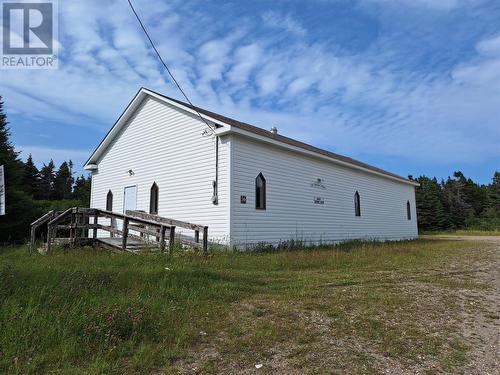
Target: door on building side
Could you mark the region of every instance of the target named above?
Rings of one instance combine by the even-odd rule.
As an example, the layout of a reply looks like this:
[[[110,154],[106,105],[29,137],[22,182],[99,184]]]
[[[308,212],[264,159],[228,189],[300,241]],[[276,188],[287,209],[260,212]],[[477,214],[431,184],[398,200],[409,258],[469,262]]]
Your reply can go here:
[[[124,201],[123,210],[124,214],[127,210],[136,210],[137,192],[137,186],[128,186],[130,187],[125,187],[124,192]]]

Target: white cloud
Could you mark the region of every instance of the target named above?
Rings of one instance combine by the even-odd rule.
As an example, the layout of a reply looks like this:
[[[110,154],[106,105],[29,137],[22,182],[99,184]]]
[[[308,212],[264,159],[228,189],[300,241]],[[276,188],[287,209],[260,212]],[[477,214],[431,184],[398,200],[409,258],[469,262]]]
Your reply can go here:
[[[493,56],[500,56],[500,35],[498,35],[498,36],[483,40],[478,43],[477,48],[478,52],[482,54],[482,55]]]
[[[296,20],[288,14],[284,15],[271,11],[267,11],[262,15],[262,19],[266,25],[270,27],[284,30],[292,34],[299,36],[305,36],[307,33],[306,29]]]
[[[259,92],[261,96],[265,97],[279,91],[280,87],[280,83],[282,82],[284,73],[283,68],[278,62],[274,61],[264,65],[261,71],[257,73],[256,79],[256,83],[259,89]]]
[[[200,75],[201,79],[206,81],[217,80],[221,80],[226,67],[230,63],[229,54],[232,49],[232,44],[230,40],[224,39],[214,39],[203,44],[199,50],[198,55],[202,63],[200,65]]]
[[[427,8],[435,10],[452,10],[461,6],[468,2],[476,1],[474,0],[372,0],[370,1],[383,4],[390,4],[398,6],[420,7]]]
[[[243,84],[247,82],[250,74],[254,68],[263,63],[262,58],[262,50],[260,46],[256,43],[252,43],[244,46],[237,49],[234,55],[234,64],[230,70],[227,75],[231,82],[238,84]]]

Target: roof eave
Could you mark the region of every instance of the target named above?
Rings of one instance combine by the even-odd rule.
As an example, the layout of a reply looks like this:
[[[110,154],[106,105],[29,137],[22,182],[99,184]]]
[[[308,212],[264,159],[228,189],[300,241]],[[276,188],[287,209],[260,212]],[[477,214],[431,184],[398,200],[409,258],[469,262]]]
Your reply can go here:
[[[86,163],[84,167],[84,170],[93,171],[98,169],[98,165],[93,163]]]

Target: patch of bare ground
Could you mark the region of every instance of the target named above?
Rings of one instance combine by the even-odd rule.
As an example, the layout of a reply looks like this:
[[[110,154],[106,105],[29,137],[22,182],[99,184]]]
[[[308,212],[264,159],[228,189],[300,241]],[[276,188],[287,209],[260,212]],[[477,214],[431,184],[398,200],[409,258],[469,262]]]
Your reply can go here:
[[[461,290],[461,306],[462,318],[461,331],[471,348],[469,355],[471,359],[464,369],[464,373],[471,374],[500,374],[500,238],[490,251],[491,256],[488,262],[482,262],[480,271],[475,274],[475,279],[482,282],[489,287],[483,289]]]
[[[304,289],[292,293],[259,295],[233,304],[231,312],[211,333],[200,332],[199,344],[183,358],[178,360],[166,373],[190,374],[377,374],[433,374],[437,373],[500,374],[500,242],[475,242],[465,257],[457,257],[426,269],[415,270],[371,271],[347,282],[331,276],[331,281],[323,275],[307,283]]]

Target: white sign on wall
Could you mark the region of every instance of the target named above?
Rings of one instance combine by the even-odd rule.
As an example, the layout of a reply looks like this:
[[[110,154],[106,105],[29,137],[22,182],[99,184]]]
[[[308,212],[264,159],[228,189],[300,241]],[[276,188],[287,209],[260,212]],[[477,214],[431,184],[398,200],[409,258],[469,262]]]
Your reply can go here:
[[[5,196],[5,187],[4,170],[4,166],[0,164],[0,215],[5,215],[5,203],[6,205]]]

